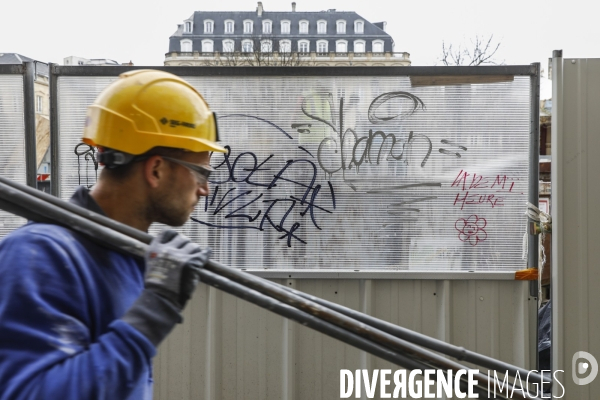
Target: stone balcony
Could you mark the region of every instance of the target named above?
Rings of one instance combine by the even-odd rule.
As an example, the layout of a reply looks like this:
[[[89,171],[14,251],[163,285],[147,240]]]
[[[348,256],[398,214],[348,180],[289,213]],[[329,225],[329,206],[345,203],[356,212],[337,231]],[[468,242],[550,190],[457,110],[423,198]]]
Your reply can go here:
[[[231,65],[233,60],[238,61],[233,64],[238,65],[251,65],[243,60],[264,60],[268,62],[257,64],[266,65],[270,62],[276,63],[291,59],[297,60],[294,65],[304,65],[308,66],[325,65],[337,65],[341,66],[364,65],[384,65],[407,66],[411,64],[410,58],[410,54],[406,52],[389,52],[379,53],[367,52],[363,53],[347,52],[342,53],[330,52],[286,53],[272,52],[268,53],[254,52],[171,52],[165,54],[165,65]]]

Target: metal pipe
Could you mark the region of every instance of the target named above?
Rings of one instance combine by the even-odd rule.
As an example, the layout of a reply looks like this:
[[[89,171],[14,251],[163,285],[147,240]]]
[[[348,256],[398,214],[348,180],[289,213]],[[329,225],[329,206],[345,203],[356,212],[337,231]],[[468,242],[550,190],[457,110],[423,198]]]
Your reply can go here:
[[[36,129],[35,106],[35,92],[34,88],[35,74],[35,62],[24,62],[25,68],[23,79],[24,109],[25,143],[25,152],[26,184],[33,188],[37,187],[37,171],[36,148]]]
[[[508,371],[509,375],[514,376],[518,373],[521,377],[529,375],[529,381],[540,384],[542,381],[542,376],[538,374],[529,373],[530,371],[492,358],[466,349],[462,347],[452,345],[443,341],[422,334],[388,322],[317,297],[288,287],[284,285],[279,285],[284,289],[336,311],[395,336],[413,343],[450,356],[462,361],[469,362],[496,371]],[[544,384],[549,384],[551,381],[544,381]]]
[[[276,283],[254,276],[242,271],[225,266],[211,259],[206,268],[211,270],[239,283],[244,282],[248,277],[252,277],[254,281],[259,281],[267,285],[273,286],[316,303],[404,340],[453,357],[461,361],[465,361],[498,371],[508,371],[510,375],[527,375],[528,371],[524,369],[460,347],[452,345],[442,341],[390,323],[340,305]],[[152,236],[146,233],[68,202],[62,200],[43,192],[35,190],[0,176],[0,183],[7,185],[95,222],[147,244],[152,240]],[[542,383],[542,376],[538,374],[530,374],[530,382]]]
[[[279,300],[283,303],[302,309],[314,317],[327,320],[337,326],[351,331],[365,339],[384,345],[417,358],[423,362],[441,369],[450,369],[456,371],[467,367],[420,348],[372,327],[358,322],[351,318],[321,306],[289,292],[272,283],[242,272],[211,261],[206,267],[207,270],[215,270],[226,279],[227,275],[237,278],[245,287],[250,286]],[[47,194],[37,191],[26,193],[17,189],[20,185],[13,182],[11,186],[0,184],[0,205],[7,210],[32,219],[47,222],[51,221],[66,226],[83,234],[112,248],[143,257],[146,245],[128,236],[89,220],[84,216],[73,213],[57,205],[65,202],[59,199],[53,198],[51,203],[42,200]],[[482,374],[475,374],[477,380],[490,384],[489,378]],[[97,219],[113,221],[105,217],[95,214]],[[77,206],[71,204],[67,207],[73,208]]]

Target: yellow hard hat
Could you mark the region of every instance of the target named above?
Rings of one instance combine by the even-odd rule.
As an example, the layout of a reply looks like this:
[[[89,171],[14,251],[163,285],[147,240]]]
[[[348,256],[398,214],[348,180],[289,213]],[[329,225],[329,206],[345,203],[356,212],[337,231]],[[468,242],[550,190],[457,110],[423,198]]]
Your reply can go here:
[[[224,148],[217,144],[218,133],[215,115],[210,110],[205,100],[192,86],[182,79],[170,73],[154,70],[134,70],[120,75],[118,80],[109,85],[88,108],[83,138],[83,142],[92,146],[99,146],[134,155],[140,155],[155,147],[164,147],[177,148],[195,152],[213,151],[218,152],[227,152]]]

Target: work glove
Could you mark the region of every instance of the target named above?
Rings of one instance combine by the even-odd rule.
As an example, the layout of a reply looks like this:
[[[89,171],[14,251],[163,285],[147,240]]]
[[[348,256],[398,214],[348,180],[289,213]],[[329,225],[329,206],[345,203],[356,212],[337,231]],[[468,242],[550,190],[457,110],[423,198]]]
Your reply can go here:
[[[192,294],[199,280],[197,271],[202,268],[210,258],[211,250],[207,248],[203,250],[198,245],[193,243],[186,237],[172,230],[164,230],[153,239],[149,246],[145,256],[146,264],[145,287],[140,296],[125,314],[122,319],[131,325],[143,334],[156,346],[167,336],[176,323],[182,323],[181,312]]]

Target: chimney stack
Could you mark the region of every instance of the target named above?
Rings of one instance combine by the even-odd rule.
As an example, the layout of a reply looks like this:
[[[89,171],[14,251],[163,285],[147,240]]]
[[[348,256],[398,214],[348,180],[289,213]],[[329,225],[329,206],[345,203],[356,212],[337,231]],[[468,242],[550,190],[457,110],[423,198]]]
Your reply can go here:
[[[263,6],[261,1],[258,2],[257,13],[259,17],[261,17],[263,12]]]
[[[295,12],[296,10],[296,2],[292,2],[292,11]]]

